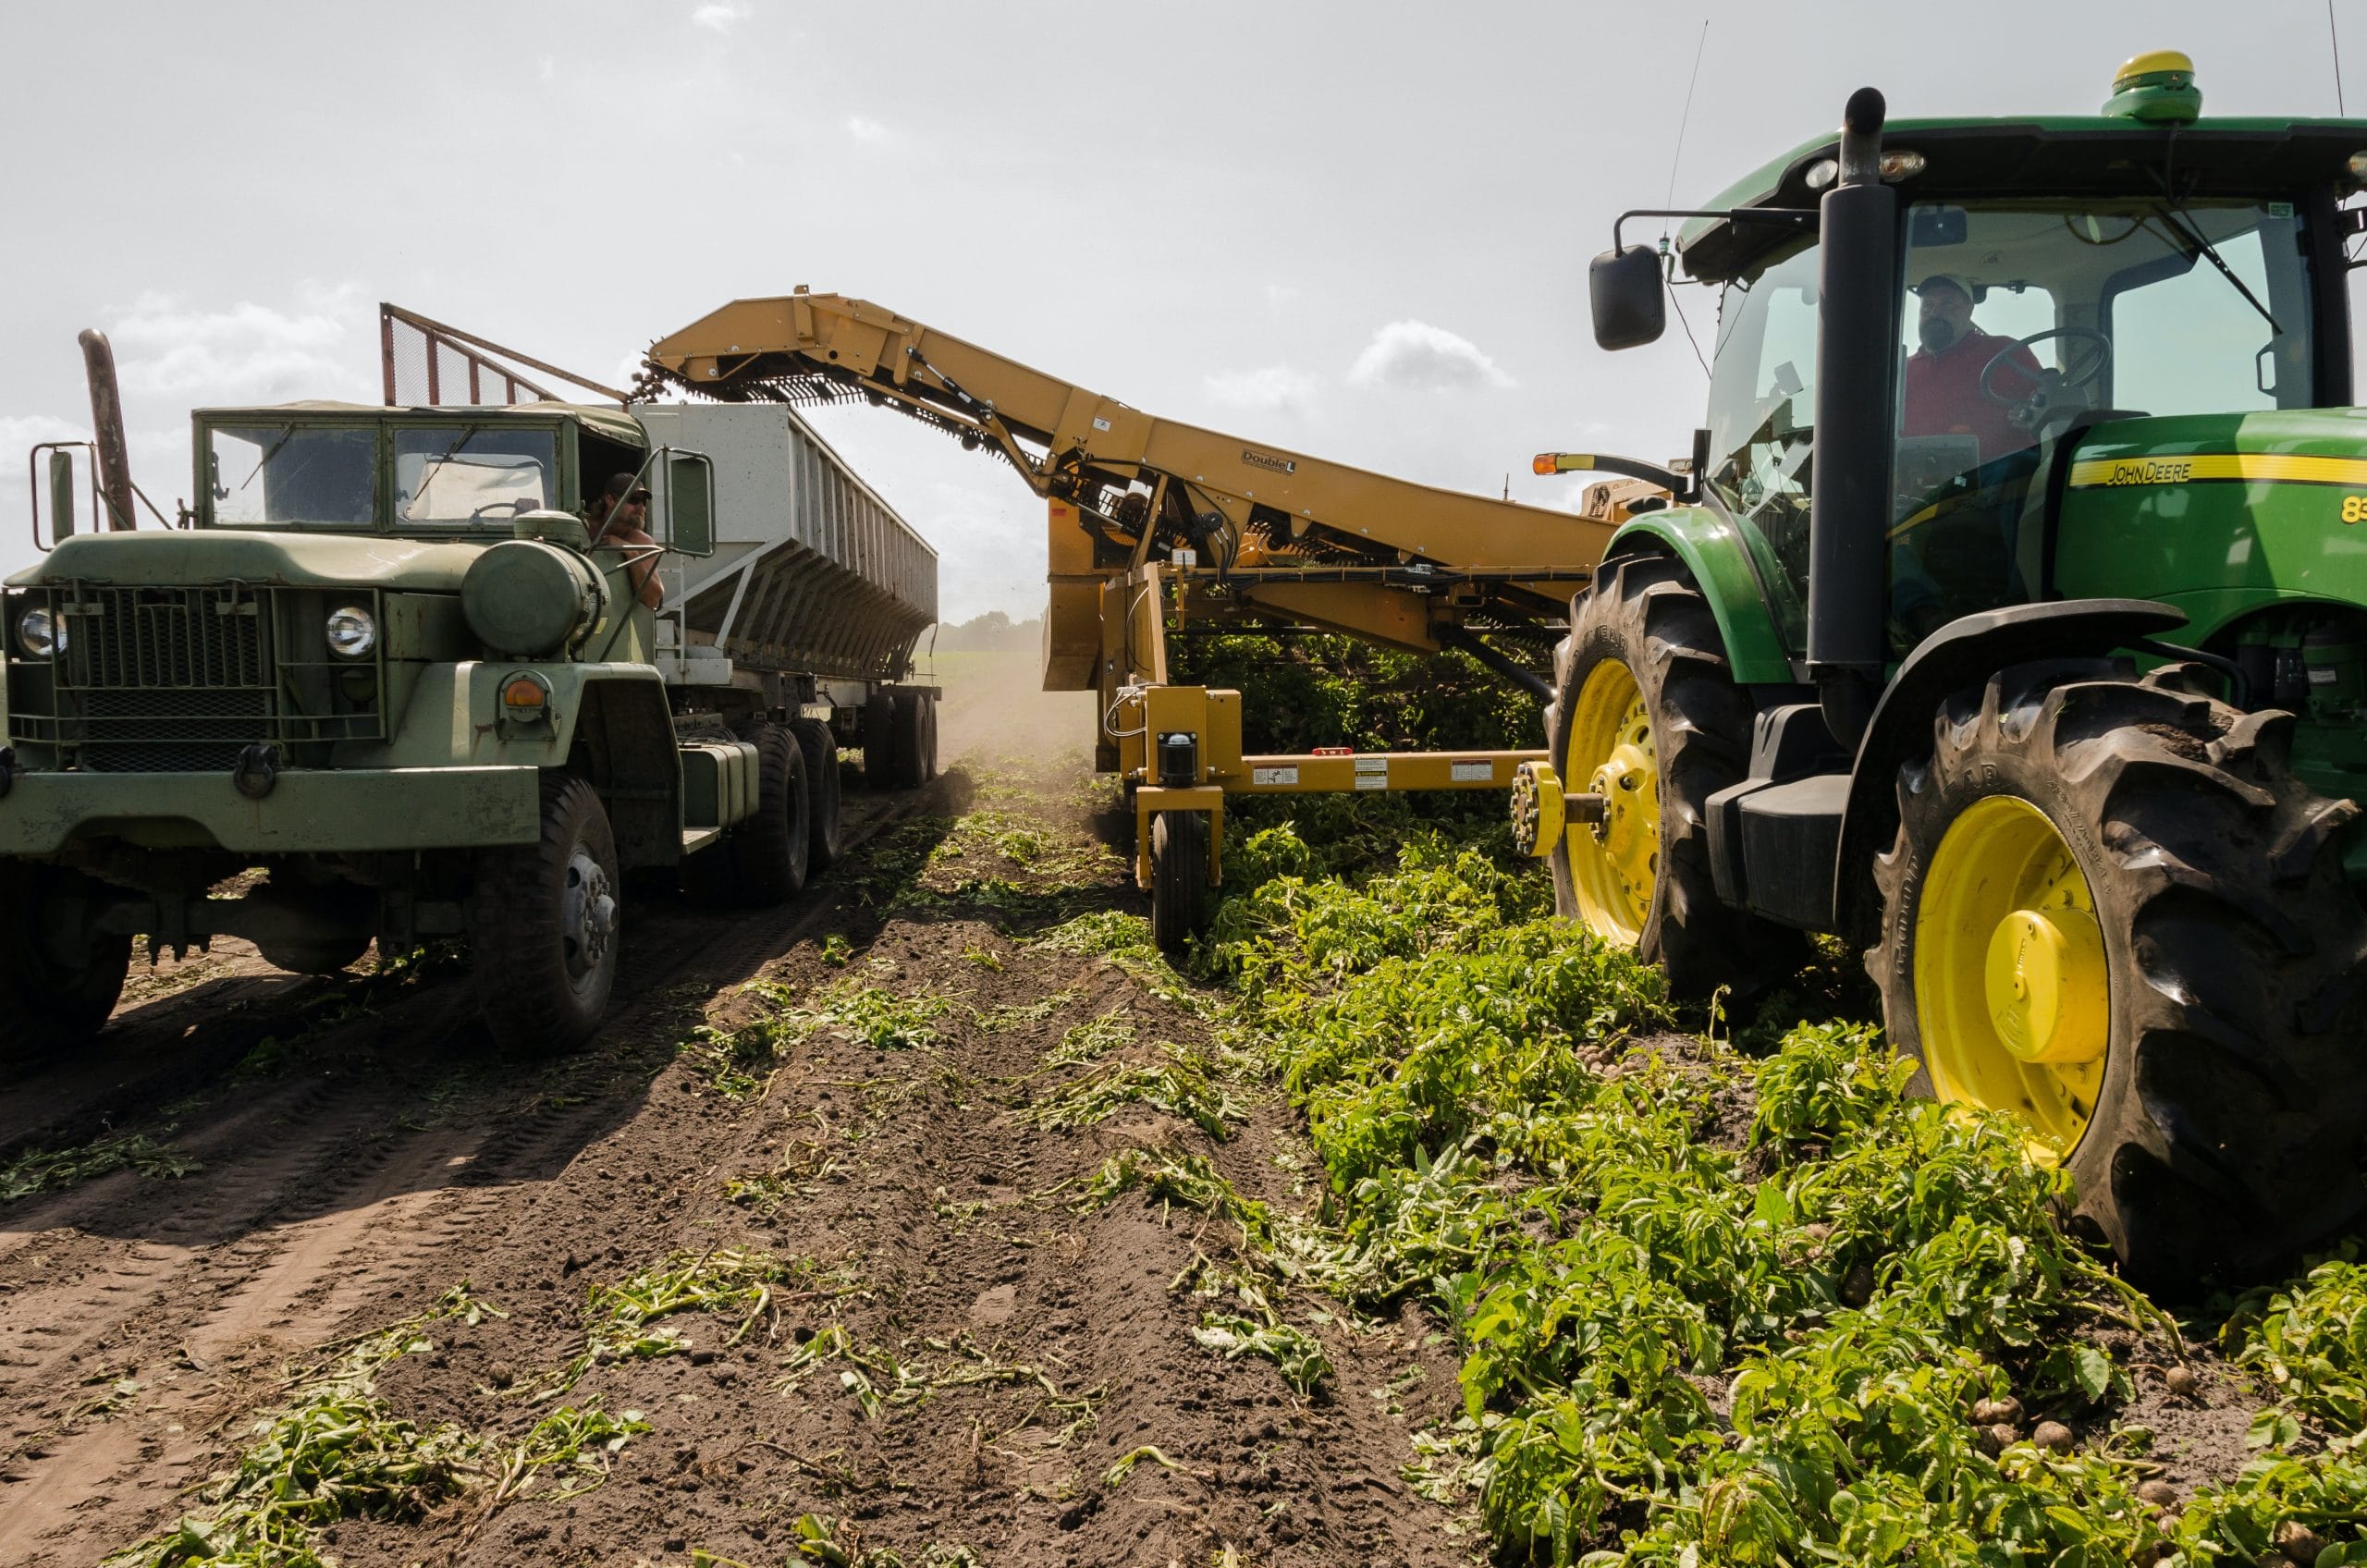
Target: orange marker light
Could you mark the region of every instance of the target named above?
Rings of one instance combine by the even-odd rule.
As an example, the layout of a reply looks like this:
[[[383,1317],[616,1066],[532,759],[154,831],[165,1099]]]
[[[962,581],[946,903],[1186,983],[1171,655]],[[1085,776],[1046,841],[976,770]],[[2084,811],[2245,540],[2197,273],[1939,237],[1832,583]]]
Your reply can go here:
[[[1539,475],[1549,475],[1556,472],[1555,463],[1556,453],[1539,453],[1533,459],[1533,472]]]
[[[546,694],[541,684],[532,679],[522,677],[512,680],[504,687],[503,701],[506,706],[540,708],[546,704]]]

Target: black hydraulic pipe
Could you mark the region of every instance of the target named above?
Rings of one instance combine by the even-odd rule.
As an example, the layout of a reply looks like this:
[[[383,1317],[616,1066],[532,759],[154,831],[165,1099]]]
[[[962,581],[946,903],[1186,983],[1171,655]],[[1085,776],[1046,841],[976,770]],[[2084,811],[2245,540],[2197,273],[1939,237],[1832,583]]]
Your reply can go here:
[[[1508,683],[1530,694],[1541,704],[1551,703],[1554,695],[1550,682],[1510,658],[1460,625],[1447,624],[1437,630],[1441,644],[1465,652]]]
[[[1815,399],[1808,619],[1808,659],[1829,728],[1843,745],[1854,749],[1870,717],[1886,659],[1887,528],[1892,491],[1894,367],[1896,362],[1897,194],[1882,180],[1879,165],[1885,103],[1878,90],[1862,87],[1848,99],[1840,142],[1838,180],[1821,201],[1818,380]]]
[[[109,514],[103,525],[111,530],[131,530],[135,525],[132,483],[129,472],[124,421],[111,346],[104,334],[95,329],[84,329],[78,339],[83,350],[92,413],[101,494]]]

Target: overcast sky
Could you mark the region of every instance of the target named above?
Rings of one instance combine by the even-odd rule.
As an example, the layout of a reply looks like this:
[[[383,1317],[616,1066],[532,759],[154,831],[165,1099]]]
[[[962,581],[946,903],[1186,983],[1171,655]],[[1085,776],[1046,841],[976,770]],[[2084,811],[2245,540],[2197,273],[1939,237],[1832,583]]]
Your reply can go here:
[[[114,336],[130,419],[134,476],[163,504],[190,491],[186,410],[206,404],[379,396],[374,305],[384,298],[602,379],[620,379],[644,345],[730,299],[814,288],[857,295],[1153,412],[1429,482],[1562,505],[1577,482],[1530,477],[1528,455],[1560,446],[1675,456],[1699,417],[1704,378],[1680,335],[1614,359],[1591,347],[1583,269],[1626,205],[1692,202],[1836,118],[1850,89],[1879,85],[1897,116],[2094,111],[2122,58],[2158,46],[2191,52],[2209,113],[2325,115],[2336,109],[2324,0],[1716,4],[1062,4],[796,6],[762,0],[346,5],[37,5],[0,4],[0,188],[10,241],[0,251],[0,568],[29,561],[23,453],[31,442],[88,433],[77,330],[96,324]],[[880,410],[832,410],[825,433],[940,551],[943,614],[1037,614],[1044,601],[1042,507],[1008,470]],[[2367,105],[2367,0],[2337,0],[2354,94]],[[1706,18],[1709,33],[1679,161],[1679,115]]]

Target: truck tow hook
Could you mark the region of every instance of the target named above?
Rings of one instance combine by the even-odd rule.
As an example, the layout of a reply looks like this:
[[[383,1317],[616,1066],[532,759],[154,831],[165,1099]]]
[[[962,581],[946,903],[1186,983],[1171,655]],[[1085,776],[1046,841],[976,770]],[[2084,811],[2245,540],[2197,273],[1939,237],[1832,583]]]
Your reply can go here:
[[[231,776],[234,786],[242,795],[253,800],[261,800],[273,792],[283,764],[277,746],[267,743],[255,743],[248,746],[240,753]]]

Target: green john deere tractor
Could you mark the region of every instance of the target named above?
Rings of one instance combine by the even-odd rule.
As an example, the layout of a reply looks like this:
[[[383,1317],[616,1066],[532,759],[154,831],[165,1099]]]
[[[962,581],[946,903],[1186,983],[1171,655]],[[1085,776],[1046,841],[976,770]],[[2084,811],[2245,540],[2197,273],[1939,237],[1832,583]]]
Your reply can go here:
[[[1527,848],[1551,860],[1561,910],[1662,964],[1680,991],[1749,993],[1794,971],[1809,932],[1834,933],[1866,952],[1892,1040],[1919,1062],[1918,1090],[2021,1117],[2034,1158],[2066,1165],[2076,1182],[2075,1225],[2110,1245],[2138,1278],[2177,1280],[2266,1268],[2367,1212],[2367,842],[2357,802],[2367,797],[2367,417],[2354,398],[2346,276],[2367,220],[2367,121],[2201,118],[2190,62],[2166,52],[2130,60],[2099,116],[1893,123],[1870,88],[1851,97],[1842,129],[1772,162],[1704,212],[1625,215],[1683,217],[1673,261],[1720,298],[1708,416],[1688,464],[1563,455],[1539,463],[1645,479],[1557,654],[1548,753],[1516,786],[1514,814]],[[1613,349],[1657,338],[1674,264],[1615,233],[1589,277],[1597,340]]]

